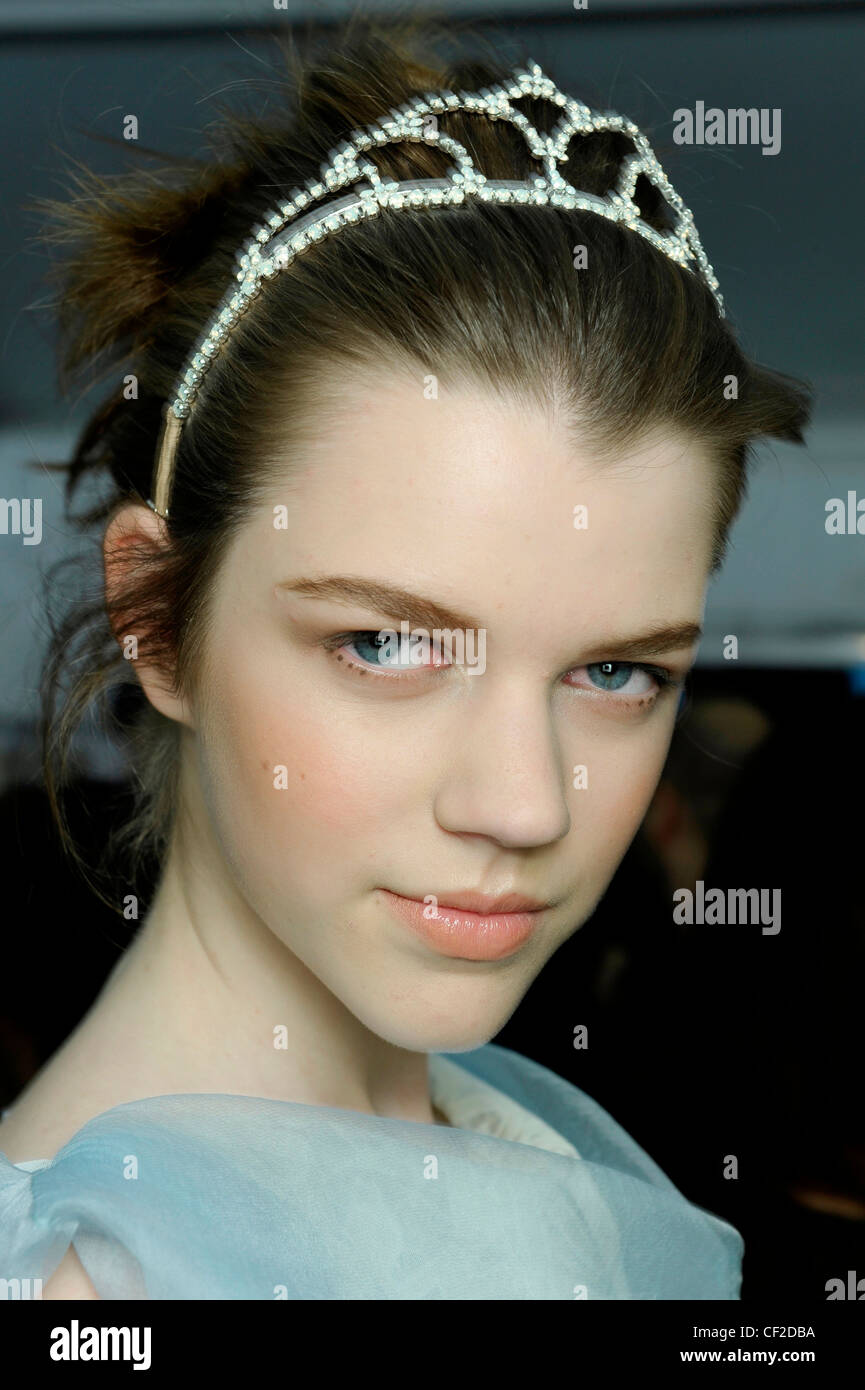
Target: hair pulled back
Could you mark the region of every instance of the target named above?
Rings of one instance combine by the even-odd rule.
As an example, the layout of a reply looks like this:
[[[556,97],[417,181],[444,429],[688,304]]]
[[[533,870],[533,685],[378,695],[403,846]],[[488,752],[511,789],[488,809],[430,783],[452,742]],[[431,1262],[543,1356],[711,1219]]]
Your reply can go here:
[[[178,448],[166,544],[143,553],[133,581],[107,603],[104,592],[56,621],[44,682],[44,776],[64,843],[74,853],[62,805],[74,733],[93,708],[109,716],[127,739],[136,783],[134,814],[116,829],[112,858],[124,887],[108,877],[108,901],[117,906],[145,862],[159,859],[169,843],[177,798],[179,729],[148,702],[117,637],[130,632],[181,689],[193,686],[207,630],[207,598],[227,542],[328,412],[328,371],[341,366],[433,372],[441,383],[469,380],[507,396],[555,406],[601,449],[625,444],[654,423],[676,426],[704,441],[717,463],[715,567],[744,495],[752,443],[763,436],[801,443],[810,403],[806,386],[747,359],[705,284],[635,234],[590,212],[469,201],[459,206],[383,213],[320,241],[267,284],[214,360]],[[83,170],[69,199],[50,203],[46,240],[62,249],[58,304],[64,378],[80,372],[113,380],[111,393],[85,426],[67,468],[67,499],[87,473],[106,480],[104,496],[78,521],[101,531],[118,506],[149,496],[162,410],[186,359],[234,276],[236,251],[266,214],[314,175],[337,142],[417,94],[440,89],[477,89],[505,79],[513,64],[444,61],[436,55],[437,28],[424,22],[388,24],[354,18],[330,36],[325,57],[300,59],[290,52],[278,111],[260,115],[225,111],[203,162],[178,161],[105,179]],[[460,112],[441,115],[440,128],[466,146],[478,168],[489,178],[524,179],[539,171],[519,131],[507,123]],[[620,133],[603,132],[572,140],[563,175],[575,186],[598,195],[608,192],[632,143]],[[406,143],[369,152],[384,178],[442,178],[448,160],[433,146]],[[662,197],[643,179],[636,194],[644,220],[664,232],[670,223]],[[559,113],[541,98],[517,103],[539,129],[550,129]],[[587,246],[587,268],[574,268],[576,245]],[[121,387],[130,372],[138,384],[134,400]],[[730,375],[739,383],[734,401],[723,390]]]

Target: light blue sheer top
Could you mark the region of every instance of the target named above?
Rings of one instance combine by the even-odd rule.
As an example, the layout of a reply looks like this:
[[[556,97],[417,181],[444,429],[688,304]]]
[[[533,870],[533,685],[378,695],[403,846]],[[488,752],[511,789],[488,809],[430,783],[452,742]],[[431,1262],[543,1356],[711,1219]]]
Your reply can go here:
[[[743,1241],[734,1227],[686,1200],[655,1163],[595,1101],[558,1075],[509,1049],[489,1043],[471,1052],[429,1056],[430,1097],[455,1128],[381,1117],[350,1110],[227,1094],[162,1095],[119,1105],[89,1120],[52,1158],[13,1164],[0,1152],[0,1279],[48,1281],[71,1243],[100,1297],[125,1299],[409,1300],[739,1299]]]

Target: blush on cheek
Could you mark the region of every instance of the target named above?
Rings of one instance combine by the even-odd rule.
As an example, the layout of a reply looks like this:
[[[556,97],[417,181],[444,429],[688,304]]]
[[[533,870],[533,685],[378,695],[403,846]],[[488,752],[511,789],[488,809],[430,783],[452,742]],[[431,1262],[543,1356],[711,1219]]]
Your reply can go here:
[[[210,749],[217,762],[220,801],[219,815],[236,845],[244,843],[259,862],[275,859],[277,866],[288,854],[295,864],[305,853],[314,857],[324,870],[328,860],[343,861],[352,847],[372,831],[392,794],[391,763],[373,758],[360,735],[326,717],[310,719],[308,709],[294,708],[281,701],[278,710],[264,708],[260,696],[256,699],[227,699],[215,714],[216,729]],[[387,775],[378,775],[375,768],[383,766]]]

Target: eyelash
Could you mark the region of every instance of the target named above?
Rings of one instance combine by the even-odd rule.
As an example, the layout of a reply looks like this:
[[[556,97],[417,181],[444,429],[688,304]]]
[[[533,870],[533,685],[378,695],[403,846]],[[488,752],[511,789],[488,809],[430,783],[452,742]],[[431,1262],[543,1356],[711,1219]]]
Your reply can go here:
[[[353,640],[358,637],[375,638],[378,630],[372,629],[357,629],[336,634],[324,640],[321,645],[332,655],[343,661],[346,668],[362,675],[370,674],[377,678],[392,681],[413,677],[420,674],[441,676],[451,668],[447,662],[439,666],[419,666],[414,670],[390,671],[386,673],[362,662],[339,658],[338,653],[345,647],[353,645]],[[609,664],[629,667],[635,671],[643,671],[654,679],[657,688],[651,695],[625,697],[616,701],[621,704],[633,703],[644,706],[655,701],[664,691],[682,686],[685,682],[667,668],[648,663],[634,662],[618,662],[609,657],[608,661],[588,663],[588,667]],[[595,692],[601,696],[607,695],[615,699],[615,692],[607,692],[595,687]],[[589,668],[577,667],[572,670],[580,670]]]

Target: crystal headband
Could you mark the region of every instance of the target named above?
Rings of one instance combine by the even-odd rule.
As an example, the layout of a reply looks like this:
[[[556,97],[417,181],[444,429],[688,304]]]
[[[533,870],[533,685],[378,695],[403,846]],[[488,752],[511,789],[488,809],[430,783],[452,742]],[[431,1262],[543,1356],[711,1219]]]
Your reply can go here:
[[[597,112],[562,93],[534,62],[525,70],[516,68],[508,82],[473,93],[444,91],[413,98],[333,148],[318,180],[312,179],[265,219],[238,253],[237,287],[228,289],[203,339],[188,356],[171,401],[166,403],[153,480],[153,498],[147,502],[157,514],[167,519],[176,453],[184,422],[191,413],[210,363],[263,286],[312,244],[344,226],[378,214],[381,210],[459,204],[469,197],[491,202],[533,204],[585,210],[624,224],[680,265],[703,276],[723,316],[724,306],[717,279],[700,243],[692,215],[669,182],[645,136],[632,121],[614,112]],[[452,111],[469,111],[508,122],[520,130],[532,155],[541,162],[545,174],[518,181],[488,180],[478,171],[464,145],[425,124],[425,118]],[[575,189],[559,173],[557,165],[565,160],[572,135],[617,131],[632,139],[635,151],[623,159],[613,191],[602,197]],[[383,181],[373,163],[358,157],[373,147],[403,142],[427,143],[446,151],[455,161],[446,178],[395,182]],[[675,215],[673,230],[662,234],[643,221],[633,197],[640,174],[660,192]],[[540,133],[510,101],[526,97],[544,98],[562,108],[562,115],[550,134]],[[320,207],[311,206],[350,184],[353,191]]]

